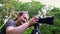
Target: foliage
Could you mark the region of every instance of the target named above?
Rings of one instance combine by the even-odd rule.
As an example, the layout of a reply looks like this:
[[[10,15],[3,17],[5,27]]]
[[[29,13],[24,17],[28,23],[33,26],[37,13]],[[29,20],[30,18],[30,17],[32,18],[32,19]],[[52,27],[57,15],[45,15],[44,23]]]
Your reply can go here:
[[[4,2],[3,3],[5,4],[3,6],[0,10],[0,28],[1,30],[5,17],[5,16],[9,16],[12,12],[13,13],[12,9],[13,10],[16,12],[23,11],[28,11],[30,16],[30,18],[38,14],[38,11],[40,11],[42,6],[43,6],[42,3],[35,1],[23,3],[18,1],[19,0],[15,1],[17,0],[9,0],[2,2],[4,1],[2,0],[0,0],[0,3]],[[54,16],[54,24],[52,25],[43,24],[40,26],[41,34],[53,34],[54,33],[59,34],[60,30],[60,9],[58,8],[53,8],[55,9],[51,10],[50,14],[49,12],[48,15],[53,16]],[[33,26],[25,30],[23,34],[31,34],[32,29],[33,31]]]
[[[50,14],[49,12],[48,15],[53,16],[54,16],[54,23],[55,24],[51,25],[44,24],[40,26],[42,34],[59,34],[60,30],[60,17],[59,19],[60,15],[59,12],[60,14],[60,9],[58,8],[53,8],[55,9],[51,10]]]

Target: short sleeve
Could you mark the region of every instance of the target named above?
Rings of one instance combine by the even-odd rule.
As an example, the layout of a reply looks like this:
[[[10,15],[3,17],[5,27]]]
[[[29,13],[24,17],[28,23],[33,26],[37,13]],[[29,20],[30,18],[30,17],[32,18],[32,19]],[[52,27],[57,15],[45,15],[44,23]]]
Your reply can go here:
[[[10,20],[7,21],[5,25],[5,27],[10,27],[8,26],[15,27],[15,22],[14,21],[10,19]]]

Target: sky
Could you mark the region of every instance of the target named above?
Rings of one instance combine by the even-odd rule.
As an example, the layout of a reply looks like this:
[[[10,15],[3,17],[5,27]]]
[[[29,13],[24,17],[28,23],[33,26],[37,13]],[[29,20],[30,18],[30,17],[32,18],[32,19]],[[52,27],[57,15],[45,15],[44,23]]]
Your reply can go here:
[[[60,0],[33,0],[35,1],[39,1],[44,4],[54,6],[60,8]],[[27,2],[31,2],[31,0],[20,0],[18,1]]]

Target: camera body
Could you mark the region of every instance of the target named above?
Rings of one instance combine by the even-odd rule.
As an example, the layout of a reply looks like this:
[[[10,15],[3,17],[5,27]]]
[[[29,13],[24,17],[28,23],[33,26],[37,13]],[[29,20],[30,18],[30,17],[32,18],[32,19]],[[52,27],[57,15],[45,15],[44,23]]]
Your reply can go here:
[[[40,17],[37,19],[39,20],[38,23],[43,23],[52,25],[54,21],[53,22],[54,18],[53,16],[46,16],[42,18]]]

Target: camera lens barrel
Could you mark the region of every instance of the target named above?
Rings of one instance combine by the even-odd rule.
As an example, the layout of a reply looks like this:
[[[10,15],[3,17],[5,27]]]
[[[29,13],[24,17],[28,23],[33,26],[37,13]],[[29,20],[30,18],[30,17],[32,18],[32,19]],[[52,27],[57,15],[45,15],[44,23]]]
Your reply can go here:
[[[53,24],[54,20],[53,22],[54,17],[52,16],[47,16],[43,18],[39,17],[39,19],[38,23],[44,23],[49,24]]]

